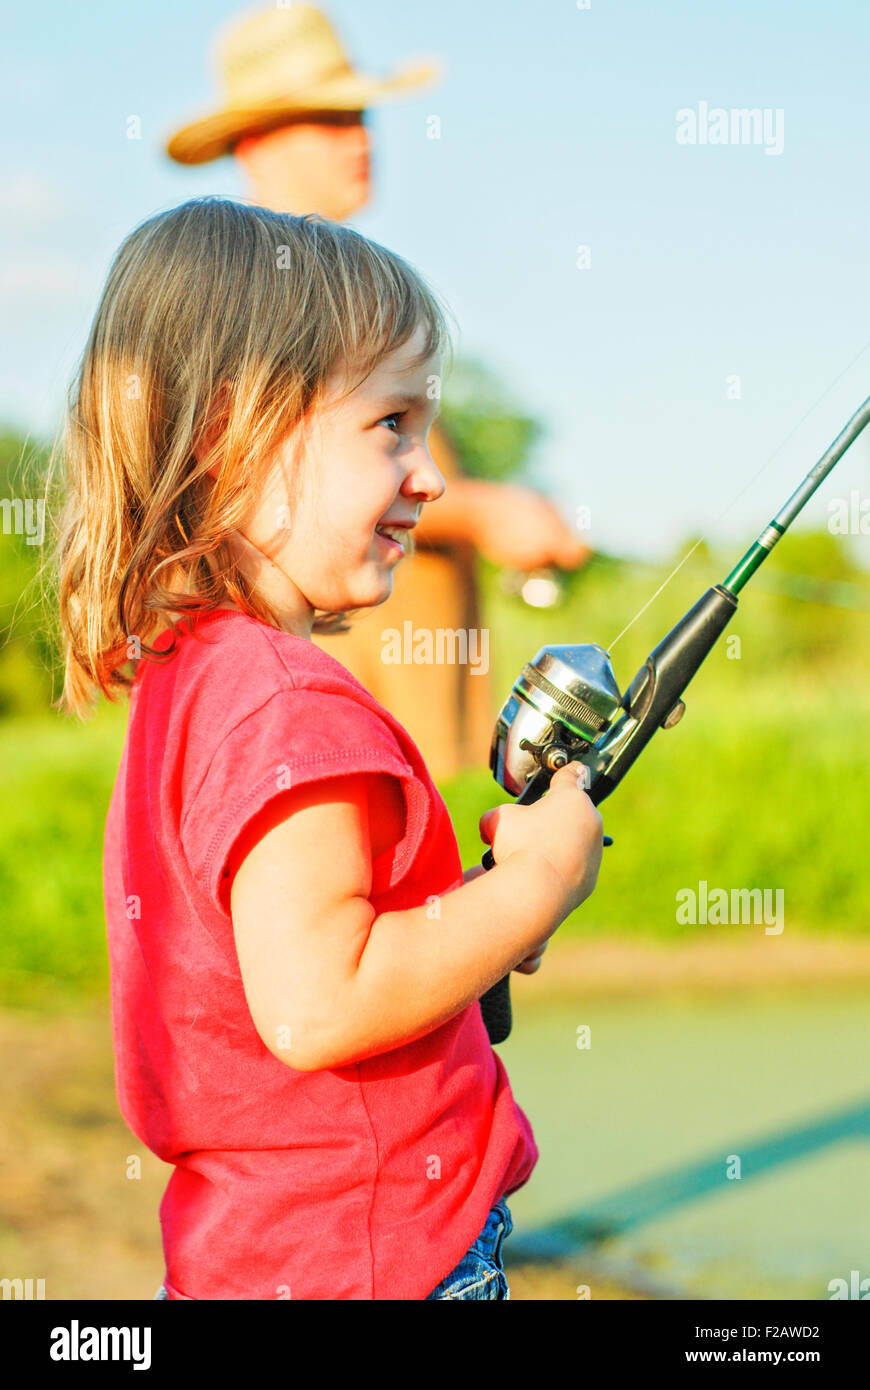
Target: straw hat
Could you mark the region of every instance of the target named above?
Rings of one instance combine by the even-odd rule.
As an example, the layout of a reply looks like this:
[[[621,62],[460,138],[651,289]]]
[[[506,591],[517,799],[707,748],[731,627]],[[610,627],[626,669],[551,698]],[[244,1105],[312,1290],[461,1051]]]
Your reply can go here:
[[[228,153],[240,138],[280,126],[287,117],[318,110],[361,110],[431,84],[443,71],[439,59],[412,60],[402,64],[387,78],[354,72],[327,17],[313,6],[300,3],[249,12],[220,31],[216,44],[217,58],[223,86],[223,108],[186,125],[167,140],[166,151],[173,160],[185,164],[205,163]]]

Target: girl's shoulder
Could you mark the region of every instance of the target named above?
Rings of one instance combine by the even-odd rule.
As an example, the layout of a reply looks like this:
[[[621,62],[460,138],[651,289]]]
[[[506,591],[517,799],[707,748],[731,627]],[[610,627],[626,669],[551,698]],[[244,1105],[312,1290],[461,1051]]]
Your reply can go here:
[[[209,610],[193,620],[185,618],[176,623],[177,638],[174,658],[167,666],[176,665],[175,688],[189,684],[219,682],[227,705],[234,705],[237,709],[250,704],[253,692],[269,693],[279,689],[322,689],[324,693],[350,694],[374,705],[378,704],[357,678],[334,657],[311,641],[273,627],[236,609]],[[172,636],[168,629],[152,644],[155,650],[163,652],[171,647]],[[146,667],[159,669],[156,663],[142,663]]]
[[[167,664],[148,663],[128,731],[128,785],[138,787],[157,771],[165,808],[178,833],[188,865],[220,911],[226,908],[220,894],[227,857],[247,825],[278,793],[307,783],[345,774],[386,774],[398,780],[403,790],[405,830],[388,863],[390,889],[415,868],[429,826],[435,826],[438,853],[452,853],[451,832],[441,798],[410,735],[341,663],[310,641],[274,629],[235,610],[217,610],[180,634],[174,657]],[[374,796],[383,796],[383,777],[371,783]]]
[[[327,753],[339,743],[346,748],[376,745],[420,779],[429,780],[422,757],[407,731],[340,661],[308,639],[284,632],[234,609],[216,609],[191,621],[184,619],[176,625],[178,636],[174,658],[164,665],[149,662],[137,694],[150,709],[155,723],[193,734],[201,750],[215,749],[246,725],[248,732],[293,726],[294,743]],[[154,646],[161,649],[170,646],[171,634],[167,631]]]

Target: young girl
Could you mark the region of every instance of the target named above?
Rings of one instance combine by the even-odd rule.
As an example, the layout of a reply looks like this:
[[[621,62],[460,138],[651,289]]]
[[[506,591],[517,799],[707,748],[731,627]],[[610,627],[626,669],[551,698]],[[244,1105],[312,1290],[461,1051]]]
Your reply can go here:
[[[124,1118],[143,1144],[175,1168],[160,1207],[168,1299],[507,1299],[499,1251],[511,1224],[505,1198],[529,1179],[538,1149],[484,1028],[478,998],[509,970],[535,971],[549,935],[594,888],[601,856],[602,821],[569,763],[536,805],[495,807],[480,819],[482,840],[492,844],[496,867],[463,873],[447,810],[407,732],[310,634],[387,598],[421,509],[445,491],[426,447],[449,336],[440,303],[408,263],[348,228],[217,198],[196,199],[139,225],[117,251],[71,393],[64,440],[69,500],[57,546],[60,614],[66,653],[65,707],[82,715],[96,697],[129,692],[129,727],[106,823],[104,877],[118,1099]]]

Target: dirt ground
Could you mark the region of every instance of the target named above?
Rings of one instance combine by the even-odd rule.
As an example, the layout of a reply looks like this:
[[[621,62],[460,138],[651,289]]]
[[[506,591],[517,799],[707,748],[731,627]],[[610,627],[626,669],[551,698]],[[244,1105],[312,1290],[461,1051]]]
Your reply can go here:
[[[144,1150],[127,1129],[117,1109],[108,1001],[87,1011],[44,1014],[0,1012],[0,1050],[6,1063],[0,1071],[0,1277],[45,1279],[45,1299],[153,1299],[163,1274],[157,1209],[171,1169]],[[870,942],[765,942],[713,952],[707,943],[679,951],[601,943],[559,949],[560,969],[552,972],[551,990],[611,993],[637,990],[740,987],[776,979],[784,983],[857,982],[870,979]],[[613,1299],[655,1297],[649,1290],[632,1288],[574,1262],[568,1266],[509,1268],[512,1300],[577,1300],[579,1285],[588,1284],[592,1298]]]

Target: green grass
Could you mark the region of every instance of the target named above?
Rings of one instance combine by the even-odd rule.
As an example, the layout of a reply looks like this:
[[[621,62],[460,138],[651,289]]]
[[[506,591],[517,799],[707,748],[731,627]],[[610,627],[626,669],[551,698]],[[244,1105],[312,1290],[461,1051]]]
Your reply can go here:
[[[0,981],[4,1002],[15,1005],[57,1001],[60,995],[70,1000],[105,993],[108,978],[102,894],[102,850],[105,819],[124,738],[126,711],[106,706],[88,726],[55,717],[16,718],[0,721],[0,779],[5,826],[0,845],[0,900],[3,904],[3,928],[0,940]]]
[[[759,692],[747,727],[724,698],[700,694],[676,730],[659,733],[621,785],[599,808],[614,844],[605,850],[596,892],[568,921],[562,932],[584,934],[594,931],[676,940],[694,935],[700,928],[676,923],[676,891],[707,881],[708,887],[784,889],[784,929],[858,935],[867,930],[867,888],[864,864],[870,828],[865,761],[870,701],[842,700],[838,708],[795,692]],[[477,820],[485,809],[508,799],[486,773],[459,777],[443,788],[466,864],[480,858]],[[705,926],[705,933],[764,930],[758,927]]]

